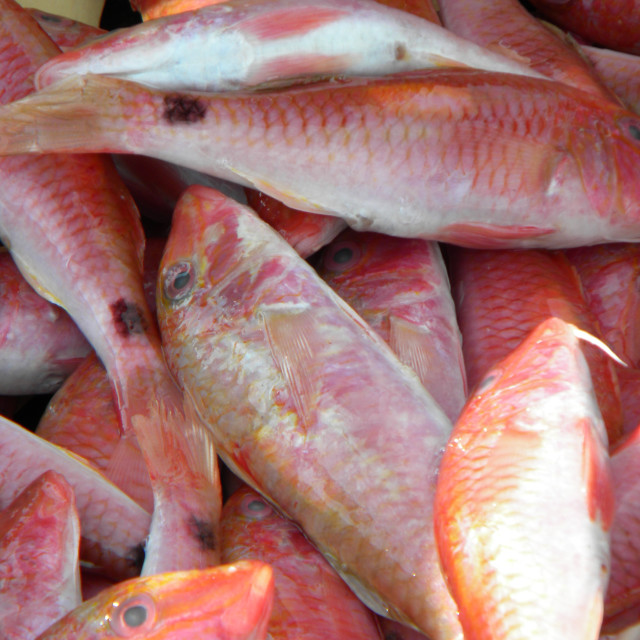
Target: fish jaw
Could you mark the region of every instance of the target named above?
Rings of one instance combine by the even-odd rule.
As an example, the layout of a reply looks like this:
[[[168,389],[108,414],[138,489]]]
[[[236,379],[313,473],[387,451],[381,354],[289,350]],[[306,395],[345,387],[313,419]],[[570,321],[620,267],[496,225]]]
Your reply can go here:
[[[519,637],[576,638],[597,638],[600,627],[604,595],[609,573],[609,533],[614,512],[605,431],[590,385],[589,373],[570,326],[557,318],[543,322],[517,349],[490,372],[462,412],[443,457],[436,496],[436,536],[445,574],[459,609],[465,636],[472,639]]]
[[[264,640],[273,598],[273,572],[269,566],[256,561],[243,561],[238,563],[208,569],[166,573],[126,581],[105,590],[73,611],[39,636],[39,640],[78,640],[89,638],[97,640],[115,637],[133,637],[148,640],[187,640],[197,637],[214,637],[226,640]],[[144,621],[135,628],[127,624],[126,611],[135,606],[144,609]]]

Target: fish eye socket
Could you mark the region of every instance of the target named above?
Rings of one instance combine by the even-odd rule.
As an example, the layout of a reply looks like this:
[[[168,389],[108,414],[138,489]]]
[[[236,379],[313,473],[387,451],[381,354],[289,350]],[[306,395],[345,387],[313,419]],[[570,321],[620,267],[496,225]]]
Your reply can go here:
[[[630,138],[636,141],[640,141],[640,119],[633,118],[629,117],[624,117],[619,123],[621,130]]]
[[[240,509],[243,514],[253,519],[259,520],[269,516],[273,511],[272,507],[261,497],[254,495],[248,495],[242,500]]]
[[[361,252],[359,248],[355,243],[348,241],[341,241],[328,248],[323,261],[326,269],[333,271],[342,271],[347,269],[357,263],[361,256]]]
[[[113,611],[111,618],[111,624],[112,628],[118,636],[126,638],[137,634],[141,632],[147,632],[152,628],[155,622],[156,610],[153,599],[147,594],[143,593],[133,597],[121,603],[114,604]]]
[[[187,297],[193,289],[195,282],[195,270],[192,263],[186,262],[179,262],[169,267],[165,270],[164,283],[164,294],[167,299],[172,302],[179,301]]]

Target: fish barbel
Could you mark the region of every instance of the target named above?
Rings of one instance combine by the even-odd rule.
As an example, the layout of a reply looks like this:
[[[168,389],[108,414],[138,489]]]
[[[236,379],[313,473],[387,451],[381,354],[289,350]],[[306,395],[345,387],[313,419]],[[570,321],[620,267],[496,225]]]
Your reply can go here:
[[[203,94],[156,91],[119,79],[91,75],[67,79],[0,109],[0,150],[1,154],[86,151],[138,153],[165,159],[264,191],[294,208],[340,216],[354,229],[439,240],[473,247],[569,247],[617,240],[640,241],[640,119],[623,109],[556,82],[506,74],[461,69],[428,71],[406,76],[369,80],[355,79],[258,94]]]
[[[463,66],[542,77],[524,65],[470,42],[431,22],[370,0],[231,0],[192,12],[182,13],[118,30],[84,46],[56,57],[41,67],[36,75],[36,86],[40,88],[68,76],[88,73],[107,74],[161,89],[203,91],[219,91],[290,82],[295,79],[343,74],[375,76],[430,67]]]
[[[111,638],[135,638],[139,640],[189,640],[197,639],[236,640],[264,640],[273,599],[273,571],[267,564],[255,561],[241,561],[237,563],[207,569],[164,573],[126,581],[105,590],[75,609],[40,635],[37,640],[107,640]]]
[[[452,425],[413,372],[399,362],[387,345],[331,290],[296,252],[251,210],[205,187],[191,187],[179,201],[160,270],[157,299],[159,320],[167,362],[194,407],[213,432],[217,450],[229,468],[296,522],[362,600],[377,611],[423,628],[435,640],[457,637],[457,617],[441,574],[433,542],[432,497],[440,454]]]
[[[598,637],[603,613],[603,600],[609,574],[609,535],[614,509],[606,434],[593,391],[588,367],[578,344],[577,329],[557,318],[548,319],[533,330],[526,340],[487,374],[464,408],[447,445],[438,476],[435,529],[443,571],[460,612],[460,620],[467,640],[528,640],[532,638],[594,640]]]

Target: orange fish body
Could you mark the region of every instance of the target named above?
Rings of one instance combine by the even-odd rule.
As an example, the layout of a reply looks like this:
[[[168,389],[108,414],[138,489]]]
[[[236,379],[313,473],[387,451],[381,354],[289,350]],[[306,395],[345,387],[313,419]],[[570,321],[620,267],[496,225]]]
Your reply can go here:
[[[445,576],[460,612],[460,617],[466,640],[545,638],[592,640],[598,638],[602,617],[604,595],[609,574],[609,532],[613,515],[613,500],[605,431],[592,390],[589,371],[571,327],[555,317],[544,322],[514,351],[489,372],[463,410],[444,453],[438,479],[436,499],[436,537]]]

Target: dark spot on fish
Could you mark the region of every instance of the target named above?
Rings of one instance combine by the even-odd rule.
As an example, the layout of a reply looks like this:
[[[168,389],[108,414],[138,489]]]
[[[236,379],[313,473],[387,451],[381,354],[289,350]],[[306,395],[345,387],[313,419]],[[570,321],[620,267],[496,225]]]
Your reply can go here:
[[[218,547],[213,525],[210,521],[200,520],[194,516],[191,516],[188,524],[190,532],[194,538],[198,540],[202,549],[206,551],[209,550],[213,551]]]
[[[398,61],[404,60],[407,56],[407,50],[405,45],[400,43],[398,43],[395,47],[395,59]]]
[[[164,118],[171,123],[183,122],[184,123],[194,123],[204,119],[206,112],[206,104],[198,98],[188,96],[179,94],[165,96],[164,101],[165,107]]]
[[[145,332],[147,328],[147,324],[143,316],[141,309],[134,303],[128,302],[122,298],[111,305],[112,316],[117,330],[120,335],[125,336],[132,334],[140,334]]]
[[[640,140],[640,127],[632,124],[630,125],[629,126],[629,132],[631,136],[632,137],[636,140]]]
[[[140,573],[145,559],[145,552],[144,543],[141,543],[131,549],[127,555],[126,558],[128,565],[134,569],[136,569],[138,573]]]

